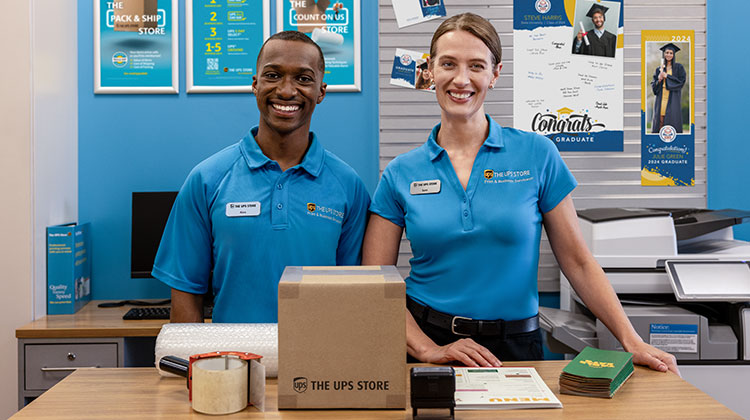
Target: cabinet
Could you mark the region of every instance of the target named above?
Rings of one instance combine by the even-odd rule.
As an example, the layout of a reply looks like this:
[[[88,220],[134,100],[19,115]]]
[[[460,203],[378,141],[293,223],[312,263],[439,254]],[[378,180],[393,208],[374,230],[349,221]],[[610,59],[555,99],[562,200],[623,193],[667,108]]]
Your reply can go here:
[[[150,367],[154,366],[154,352],[155,340],[161,328],[169,320],[123,320],[122,316],[131,307],[107,308],[97,308],[99,301],[92,301],[74,315],[51,315],[32,322],[16,330],[16,337],[18,341],[18,401],[20,409],[78,368]]]

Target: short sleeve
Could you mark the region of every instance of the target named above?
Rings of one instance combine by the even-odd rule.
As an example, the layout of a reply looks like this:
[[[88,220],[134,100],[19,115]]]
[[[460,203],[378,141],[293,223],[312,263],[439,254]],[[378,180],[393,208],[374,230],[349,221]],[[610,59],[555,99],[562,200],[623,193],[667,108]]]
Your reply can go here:
[[[337,265],[358,265],[361,263],[362,245],[367,219],[367,214],[370,201],[370,196],[361,180],[356,176],[353,191],[348,194],[349,205],[345,218],[342,224],[342,229],[338,244],[336,259]]]
[[[396,188],[397,172],[395,162],[397,161],[392,161],[386,168],[382,176],[375,193],[370,208],[370,212],[378,215],[401,227],[405,227],[405,219],[404,221],[405,212]]]
[[[212,268],[212,244],[210,216],[206,196],[206,191],[200,173],[194,170],[188,177],[177,196],[166,225],[155,260],[152,275],[170,287],[182,291],[195,294],[202,294],[207,292],[209,275]]]
[[[558,150],[552,141],[545,137],[539,135],[539,141],[540,145],[539,149],[540,153],[539,161],[541,164],[539,171],[539,199],[538,203],[541,213],[546,213],[553,209],[577,186],[577,182],[560,155]]]

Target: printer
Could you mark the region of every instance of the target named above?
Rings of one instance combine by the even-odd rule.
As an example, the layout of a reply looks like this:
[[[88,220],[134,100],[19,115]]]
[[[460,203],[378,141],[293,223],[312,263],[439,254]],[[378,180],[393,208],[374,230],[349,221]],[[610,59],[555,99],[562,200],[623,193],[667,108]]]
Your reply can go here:
[[[750,364],[750,247],[750,243],[734,239],[732,226],[750,220],[750,212],[736,210],[597,208],[578,211],[579,224],[587,245],[605,272],[636,331],[644,341],[675,355],[679,363],[697,364],[706,363]],[[586,346],[622,351],[622,346],[601,322],[595,319],[561,272],[560,283],[560,310],[540,307],[540,324],[547,333],[548,346],[554,353],[576,353]]]

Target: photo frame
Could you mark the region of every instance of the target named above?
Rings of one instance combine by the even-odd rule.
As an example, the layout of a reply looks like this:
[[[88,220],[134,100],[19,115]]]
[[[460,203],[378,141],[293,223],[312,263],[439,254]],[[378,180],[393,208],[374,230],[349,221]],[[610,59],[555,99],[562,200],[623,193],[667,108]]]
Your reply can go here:
[[[321,47],[325,60],[325,70],[324,81],[327,85],[327,92],[361,92],[361,39],[360,0],[294,0],[277,0],[277,31],[297,30],[306,34]]]
[[[261,45],[270,37],[270,0],[225,0],[214,3],[198,0],[186,0],[186,92],[191,93],[252,92],[252,77],[258,72],[254,67]]]
[[[94,0],[94,94],[178,94],[179,68],[179,45],[178,0]]]

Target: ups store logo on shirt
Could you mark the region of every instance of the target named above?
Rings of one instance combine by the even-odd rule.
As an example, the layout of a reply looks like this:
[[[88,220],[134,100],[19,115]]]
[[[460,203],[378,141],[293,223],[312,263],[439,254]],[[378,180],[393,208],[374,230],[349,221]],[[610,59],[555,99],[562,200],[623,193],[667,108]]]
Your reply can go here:
[[[344,213],[345,212],[337,210],[333,208],[316,204],[317,203],[307,202],[307,214],[310,215],[327,219],[335,222],[339,224],[343,223]]]
[[[491,183],[514,183],[530,181],[533,179],[529,170],[501,170],[485,169],[483,172],[486,184]]]
[[[593,361],[586,359],[588,360],[581,360],[579,363],[587,365],[590,367],[597,368],[613,368],[615,367],[613,363],[611,362],[603,362]]]

